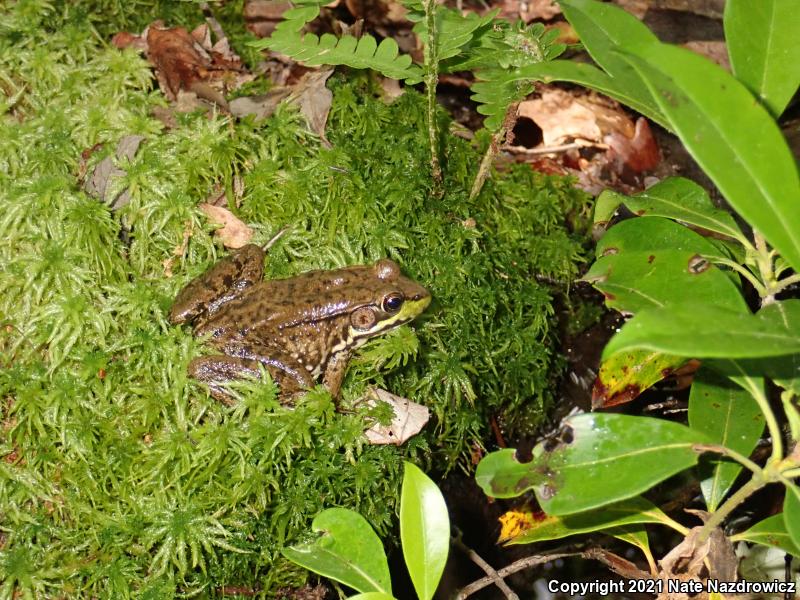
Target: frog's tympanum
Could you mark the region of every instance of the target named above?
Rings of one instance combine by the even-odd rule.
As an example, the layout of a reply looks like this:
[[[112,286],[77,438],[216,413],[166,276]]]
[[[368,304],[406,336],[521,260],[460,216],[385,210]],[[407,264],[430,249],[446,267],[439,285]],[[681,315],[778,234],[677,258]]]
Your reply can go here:
[[[283,398],[313,386],[319,376],[323,375],[323,383],[334,396],[338,394],[352,350],[372,338],[410,321],[422,312],[430,302],[430,294],[426,289],[401,274],[397,264],[387,258],[372,265],[353,266],[336,270],[308,272],[288,279],[262,281],[265,252],[257,245],[247,245],[217,263],[205,273],[190,282],[178,295],[170,313],[170,321],[175,324],[191,322],[196,336],[203,336],[223,354],[196,358],[189,365],[189,375],[206,383],[214,397],[224,402],[230,400],[222,386],[226,381],[244,376],[259,376],[259,364],[265,368],[280,387]]]

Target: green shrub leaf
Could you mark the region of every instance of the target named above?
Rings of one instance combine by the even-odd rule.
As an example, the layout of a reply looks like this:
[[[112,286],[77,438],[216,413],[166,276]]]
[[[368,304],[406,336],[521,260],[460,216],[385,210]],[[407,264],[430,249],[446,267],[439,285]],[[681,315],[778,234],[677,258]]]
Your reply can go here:
[[[391,583],[387,560],[380,539],[366,520],[360,514],[345,508],[333,508],[322,511],[312,522],[313,531],[323,533],[313,543],[284,548],[281,553],[288,559],[314,572],[344,584],[360,592],[379,592],[391,597]]]
[[[746,305],[737,286],[727,274],[712,264],[706,257],[721,254],[716,246],[695,232],[668,219],[654,217],[645,219],[629,219],[611,228],[598,243],[596,250],[598,258],[583,278],[603,293],[607,306],[632,315],[642,310],[688,299],[694,302],[720,306],[739,311],[746,311]]]
[[[620,79],[614,78],[592,65],[585,63],[580,63],[569,60],[554,60],[523,66],[515,72],[515,78],[538,80],[548,83],[555,81],[566,81],[593,89],[611,97],[639,112],[667,129],[671,129],[668,121],[643,85],[629,87]]]
[[[727,0],[724,17],[725,37],[733,73],[756,95],[776,119],[781,114],[800,84],[800,47],[797,37],[800,26],[800,17],[796,0]]]
[[[539,541],[559,539],[577,534],[599,531],[603,531],[625,525],[644,523],[663,523],[669,521],[668,517],[658,508],[650,502],[639,496],[598,509],[561,517],[549,515],[543,519],[535,522],[534,526],[506,542],[507,545],[527,544]]]
[[[623,54],[646,81],[661,109],[688,150],[738,213],[760,232],[796,271],[800,271],[800,182],[796,163],[778,126],[763,106],[754,101],[749,91],[731,75],[706,59],[688,50],[664,44],[650,43]]]
[[[749,456],[760,438],[765,426],[764,416],[753,396],[726,378],[702,367],[695,376],[690,392],[688,417],[690,427],[705,434],[715,443],[733,449],[745,456]],[[729,460],[709,457],[700,462],[700,471],[703,476],[701,488],[709,511],[714,511],[730,489],[742,468],[740,464]]]
[[[689,302],[652,309],[643,310],[631,319],[611,340],[604,350],[604,356],[610,356],[617,352],[634,348],[641,348],[697,358],[753,358],[789,355],[800,352],[800,300],[789,300],[776,304],[774,309],[754,315],[704,303]]]
[[[610,407],[630,402],[652,385],[670,375],[687,362],[687,358],[657,352],[633,350],[614,354],[602,362],[592,390],[592,409]]]
[[[607,87],[624,95],[629,99],[622,98],[615,94],[608,94],[627,104],[630,99],[634,101],[628,105],[667,127],[669,122],[662,114],[641,77],[628,63],[612,52],[614,49],[659,42],[656,36],[635,17],[614,5],[590,0],[560,0],[560,4],[565,16],[572,25],[589,54],[600,67],[610,76],[610,80],[603,82]],[[590,69],[572,69],[561,65],[555,68],[576,75],[588,73],[591,78],[598,80],[597,74],[592,74]],[[596,87],[587,81],[588,87]],[[574,81],[567,76],[566,81]]]
[[[698,457],[692,445],[709,441],[703,434],[682,425],[658,419],[612,414],[582,414],[565,420],[560,436],[561,440],[554,448],[549,440],[534,447],[532,462],[524,463],[518,461],[513,450],[505,450],[489,454],[481,461],[476,472],[476,480],[488,495],[496,497],[512,497],[534,488],[542,510],[551,515],[569,515],[593,509],[635,496],[670,476],[695,464]]]
[[[643,525],[629,525],[608,530],[607,533],[615,537],[620,540],[637,547],[648,557],[652,556],[650,551],[648,535],[646,529]]]
[[[406,461],[401,498],[400,518],[401,538],[404,558],[417,594],[420,600],[430,600],[436,590],[448,556],[450,537],[449,514],[440,490],[419,468]]]
[[[783,515],[785,526],[791,540],[795,546],[800,547],[800,487],[794,484],[786,485],[786,492],[783,509]]]
[[[765,546],[775,547],[800,559],[800,546],[793,542],[786,528],[783,514],[776,514],[755,524],[747,530],[730,537],[732,542],[746,541]]]
[[[624,204],[627,208],[638,216],[657,216],[673,219],[730,237],[741,240],[744,236],[730,213],[714,206],[706,190],[696,183],[688,179],[680,177],[669,177],[640,193],[629,197],[610,190],[604,190],[596,200],[594,219],[596,223],[604,223],[609,221],[619,206]]]

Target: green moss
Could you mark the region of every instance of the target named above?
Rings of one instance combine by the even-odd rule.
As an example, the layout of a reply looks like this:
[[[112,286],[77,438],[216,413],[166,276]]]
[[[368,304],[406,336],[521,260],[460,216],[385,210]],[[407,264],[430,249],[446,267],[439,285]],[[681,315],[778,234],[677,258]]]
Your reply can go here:
[[[377,100],[368,77],[336,74],[326,150],[287,105],[263,123],[189,114],[168,132],[149,113],[163,102],[145,62],[134,53],[105,47],[70,3],[17,2],[0,30],[0,69],[6,98],[0,123],[0,261],[0,337],[0,577],[0,597],[134,597],[213,596],[224,585],[255,586],[267,595],[306,576],[280,559],[280,547],[297,539],[320,508],[339,505],[360,510],[383,535],[391,531],[403,458],[439,471],[453,467],[487,433],[490,416],[502,417],[512,428],[535,426],[543,417],[558,360],[552,348],[552,291],[536,277],[571,280],[581,255],[581,238],[566,229],[564,214],[579,220],[585,199],[564,181],[540,176],[521,166],[490,182],[474,202],[466,197],[480,153],[463,139],[446,138],[446,196],[431,199],[423,100],[412,91],[388,106]],[[187,329],[168,325],[165,314],[178,290],[222,254],[196,205],[219,183],[230,190],[233,176],[243,176],[246,188],[238,212],[263,242],[284,225],[291,228],[269,253],[268,278],[390,257],[433,292],[434,303],[420,320],[366,346],[350,368],[339,411],[323,389],[312,391],[292,410],[278,406],[274,387],[244,381],[233,386],[242,400],[233,407],[221,406],[185,375],[187,362],[203,350]],[[367,384],[376,384],[430,406],[435,422],[401,449],[365,445],[363,411],[349,409]],[[128,133],[147,137],[135,159],[123,165],[132,201],[115,215],[80,190],[81,153],[100,144],[85,166],[90,171]],[[170,278],[163,267],[187,233],[191,234],[184,258],[173,261]]]

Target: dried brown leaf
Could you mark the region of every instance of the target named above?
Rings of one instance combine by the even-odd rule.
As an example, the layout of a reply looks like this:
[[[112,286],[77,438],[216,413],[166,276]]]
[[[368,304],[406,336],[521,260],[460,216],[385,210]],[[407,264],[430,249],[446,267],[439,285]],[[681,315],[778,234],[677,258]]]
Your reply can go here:
[[[133,160],[145,136],[133,135],[122,137],[117,145],[115,157],[108,156],[98,163],[84,183],[84,191],[90,195],[109,205],[114,212],[127,204],[130,200],[130,195],[127,188],[120,190],[116,188],[114,181],[125,176],[127,172],[115,165],[117,160]]]
[[[303,76],[293,89],[290,101],[298,105],[311,130],[324,140],[328,115],[332,104],[333,94],[326,86],[326,82],[333,72],[333,68],[310,72]]]
[[[392,407],[395,416],[387,427],[377,423],[365,432],[366,436],[373,445],[388,444],[400,445],[421,431],[430,418],[428,408],[402,397],[397,396],[379,388],[370,388],[369,395],[364,401],[367,406],[375,407],[378,402],[386,402]]]
[[[212,222],[223,226],[215,231],[215,235],[221,239],[225,247],[232,248],[240,248],[249,243],[253,235],[253,230],[235,216],[232,212],[225,208],[206,203],[202,203],[198,206],[207,216]]]
[[[282,2],[271,0],[246,0],[244,5],[243,14],[246,24],[247,29],[259,37],[266,37],[270,36],[281,19],[284,12],[293,6],[288,2]]]
[[[646,119],[641,117],[636,121],[634,135],[630,137],[616,131],[608,134],[604,137],[604,141],[609,147],[609,159],[617,161],[620,171],[626,168],[635,173],[652,170],[657,166],[661,159],[659,148]]]
[[[291,88],[287,87],[278,87],[270,90],[265,94],[239,97],[232,100],[229,104],[231,114],[240,117],[248,115],[253,115],[259,120],[267,118],[273,114],[280,103],[282,101],[291,94]]]

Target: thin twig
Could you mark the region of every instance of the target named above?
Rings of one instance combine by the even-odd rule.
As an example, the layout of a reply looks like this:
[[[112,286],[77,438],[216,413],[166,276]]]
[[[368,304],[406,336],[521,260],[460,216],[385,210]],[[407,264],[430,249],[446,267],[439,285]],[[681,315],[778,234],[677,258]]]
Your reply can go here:
[[[548,555],[534,555],[518,560],[511,564],[503,568],[496,571],[497,575],[502,578],[522,570],[552,561],[561,558],[576,556],[581,556],[583,553],[557,553]],[[471,595],[484,588],[494,583],[493,579],[487,576],[474,582],[463,588],[456,597],[456,600],[464,600]]]
[[[262,248],[265,252],[269,250],[292,226],[285,226],[278,231],[275,235],[273,235],[271,239],[262,246]]]
[[[508,600],[519,600],[519,596],[511,590],[507,583],[498,575],[497,571],[482,558],[477,552],[465,545],[459,536],[452,539],[453,544],[464,552],[476,564],[481,568],[492,581],[503,593]]]
[[[582,140],[577,140],[571,143],[553,146],[548,146],[532,148],[528,148],[524,146],[514,146],[508,145],[504,148],[517,153],[533,155],[538,155],[565,152],[572,149],[589,148],[607,149],[610,147],[606,144],[593,142]]]
[[[472,200],[478,196],[491,170],[494,159],[509,131],[512,131],[517,119],[517,113],[519,101],[511,104],[507,110],[503,124],[499,130],[493,134],[489,146],[484,155],[475,178],[470,192],[469,199]]]
[[[437,6],[435,0],[425,0],[423,4],[426,17],[427,35],[427,42],[424,49],[425,85],[427,104],[427,115],[430,151],[430,161],[433,181],[432,196],[439,198],[444,194],[441,165],[439,159],[438,129],[436,115],[436,90],[438,82],[438,57],[437,38],[438,34],[435,14]]]

